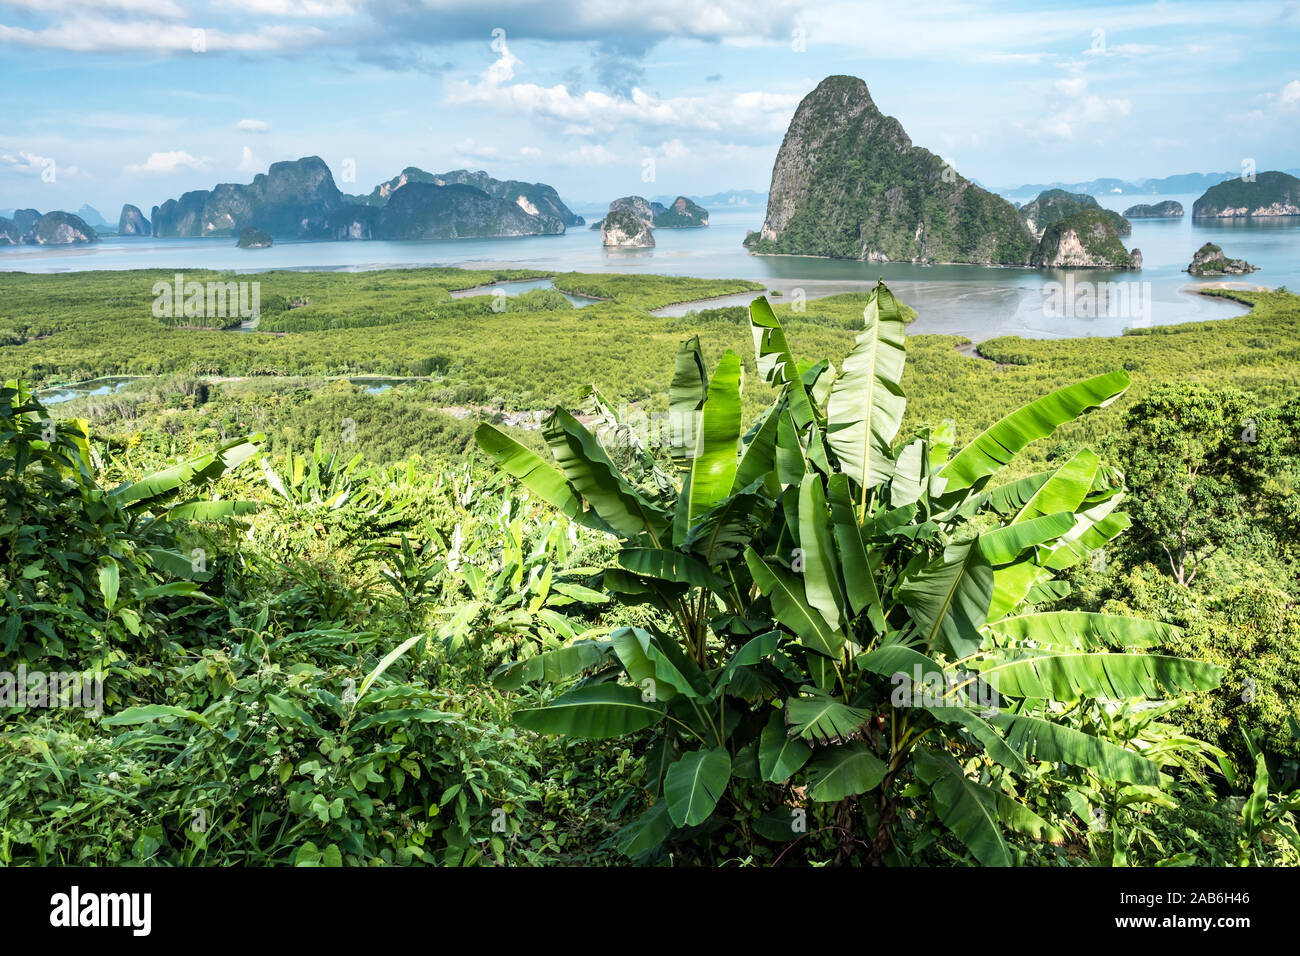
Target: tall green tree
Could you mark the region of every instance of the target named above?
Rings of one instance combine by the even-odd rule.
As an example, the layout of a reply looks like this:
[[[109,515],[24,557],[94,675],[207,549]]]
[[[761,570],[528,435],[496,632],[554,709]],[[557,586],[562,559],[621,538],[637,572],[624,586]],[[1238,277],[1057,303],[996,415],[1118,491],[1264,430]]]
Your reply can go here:
[[[1159,384],[1125,413],[1124,430],[1111,447],[1133,493],[1127,507],[1136,524],[1134,538],[1157,562],[1165,564],[1179,585],[1191,585],[1206,560],[1228,544],[1257,542],[1261,535],[1261,501],[1260,410],[1251,397],[1234,388],[1213,388],[1195,383]],[[1276,435],[1265,435],[1265,447],[1276,448]]]

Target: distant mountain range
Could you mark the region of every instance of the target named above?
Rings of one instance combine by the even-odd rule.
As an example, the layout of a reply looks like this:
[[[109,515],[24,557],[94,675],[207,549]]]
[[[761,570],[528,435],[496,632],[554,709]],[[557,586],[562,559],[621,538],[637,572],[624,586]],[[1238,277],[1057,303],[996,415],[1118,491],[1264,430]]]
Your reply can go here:
[[[1058,189],[1073,193],[1086,193],[1093,196],[1114,195],[1148,195],[1199,194],[1218,184],[1241,176],[1241,170],[1218,173],[1188,173],[1141,180],[1135,182],[1112,178],[1103,178],[1073,183],[1055,182],[1044,184],[1029,184],[996,188],[991,190],[1009,199],[1024,201],[1031,200],[1044,191]],[[1300,169],[1283,170],[1292,175],[1300,175]]]
[[[783,144],[774,172],[782,172],[776,215],[767,192],[745,189],[706,194],[653,196],[649,201],[658,212],[686,202],[704,209],[765,209],[768,222],[747,244],[755,251],[810,251],[815,254],[926,261],[986,261],[1023,264],[1056,215],[1048,210],[1053,194],[1082,196],[1200,194],[1240,178],[1240,172],[1188,173],[1136,181],[1106,177],[1082,182],[1030,183],[985,191],[977,180],[961,178],[930,153],[913,146],[897,122],[877,112],[864,83],[854,78],[832,77],[805,100],[800,133]],[[250,183],[221,183],[210,190],[194,190],[153,207],[151,221],[128,203],[115,226],[86,203],[75,213],[53,212],[38,231],[36,209],[0,209],[0,245],[39,242],[95,242],[99,233],[164,237],[233,237],[251,226],[277,238],[324,239],[381,239],[491,237],[558,234],[584,223],[547,183],[492,178],[483,169],[430,173],[413,165],[364,194],[343,194],[320,156],[273,164]],[[950,207],[950,220],[929,222],[924,215],[911,216],[911,194],[892,195],[889,215],[880,220],[870,201],[861,213],[875,239],[839,222],[846,208],[813,208],[815,198],[802,188],[815,156],[803,156],[803,140],[824,140],[842,152],[839,165],[855,166],[852,188],[834,193],[861,203],[876,186],[907,189],[906,182],[927,183],[922,192]],[[859,168],[865,161],[856,147],[868,143],[892,157],[878,169]],[[1010,199],[1029,219],[1024,237],[996,205]],[[821,107],[852,111],[855,119],[842,127],[819,113]],[[952,218],[983,222],[977,230],[956,223]],[[1118,236],[1127,234],[1127,222],[1115,215]],[[1255,215],[1271,205],[1260,200]],[[1134,215],[1154,215],[1137,206]],[[1300,175],[1300,169],[1287,169],[1288,177]],[[1232,215],[1230,210],[1199,215]]]
[[[744,189],[746,190],[729,190],[705,195],[689,194],[684,197],[702,206],[715,209],[721,207],[741,207],[748,206],[765,207],[769,196],[766,192]],[[678,197],[670,196],[653,196],[650,201],[670,205]]]
[[[195,190],[152,208],[151,234],[160,237],[234,236],[247,227],[259,228],[274,238],[331,239],[422,239],[562,234],[568,226],[584,223],[566,207],[553,188],[544,184],[496,180],[484,172],[455,171],[436,175],[411,166],[362,197],[348,195],[339,190],[327,165],[318,157],[276,163],[249,184],[219,184],[211,190]]]
[[[170,238],[235,237],[251,227],[275,239],[342,240],[492,237],[560,234],[586,222],[566,205],[555,189],[547,184],[495,179],[486,172],[461,169],[433,174],[412,165],[365,194],[346,194],[339,189],[328,166],[317,156],[275,163],[247,184],[227,183],[188,192],[154,206],[148,219],[137,205],[125,204],[115,227],[90,205],[83,205],[76,216],[67,213],[76,229],[42,230],[43,241],[96,241],[96,229],[121,236]],[[652,202],[656,225],[684,227],[708,225],[707,203],[724,207],[751,206],[761,209],[767,194],[749,190],[733,190],[702,197],[666,196]],[[40,214],[32,210],[5,210],[0,213],[0,245],[37,241],[31,228]]]

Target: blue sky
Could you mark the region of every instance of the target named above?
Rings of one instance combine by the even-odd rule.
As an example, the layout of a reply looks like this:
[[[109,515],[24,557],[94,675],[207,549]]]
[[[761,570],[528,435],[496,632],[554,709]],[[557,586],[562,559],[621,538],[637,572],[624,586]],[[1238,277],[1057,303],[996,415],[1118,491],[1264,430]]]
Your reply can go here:
[[[496,177],[548,181],[573,203],[602,202],[620,194],[699,194],[732,188],[766,189],[777,147],[799,99],[829,73],[862,76],[881,110],[899,118],[911,137],[988,186],[1236,169],[1249,158],[1262,170],[1300,165],[1300,2],[1016,4],[957,0],[937,3],[650,0],[549,0],[545,3],[444,0],[0,0],[0,207],[75,208],[88,201],[113,220],[124,201],[143,207],[222,181],[246,182],[271,162],[315,154],[326,160],[343,190],[362,193],[406,167],[486,169]]]

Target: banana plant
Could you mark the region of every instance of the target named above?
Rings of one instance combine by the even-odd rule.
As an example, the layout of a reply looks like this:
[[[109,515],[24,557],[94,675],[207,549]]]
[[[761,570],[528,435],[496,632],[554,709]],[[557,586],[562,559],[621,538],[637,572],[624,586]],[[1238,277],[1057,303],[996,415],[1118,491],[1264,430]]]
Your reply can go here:
[[[292,507],[317,512],[337,511],[345,507],[368,476],[370,471],[364,469],[358,470],[363,457],[360,452],[346,462],[341,461],[337,453],[326,455],[322,449],[322,440],[318,437],[309,456],[289,451],[286,457],[286,470],[283,478],[265,458],[261,459],[263,475],[268,486]]]
[[[540,732],[604,738],[655,729],[648,754],[650,809],[624,831],[623,851],[636,856],[706,824],[735,780],[765,781],[794,821],[805,803],[832,804],[841,840],[840,859],[875,863],[907,858],[891,838],[904,801],[918,802],[983,864],[1011,863],[1004,831],[1060,842],[1061,829],[1016,799],[1019,776],[1082,767],[1108,781],[1156,788],[1162,784],[1161,766],[1133,743],[1070,725],[1071,709],[1196,692],[1218,684],[1220,668],[1142,651],[1173,635],[1164,623],[1045,607],[1069,594],[1058,576],[1124,531],[1122,476],[1085,448],[1059,467],[998,485],[996,478],[1020,450],[1080,415],[1113,402],[1129,385],[1120,371],[1058,390],[1000,420],[956,452],[952,427],[921,428],[901,440],[905,338],[901,309],[882,282],[869,299],[854,347],[843,363],[795,361],[778,318],[762,296],[750,307],[757,368],[780,395],[742,438],[739,410],[739,359],[728,352],[708,381],[696,341],[682,345],[670,392],[670,420],[694,427],[694,442],[663,443],[678,468],[673,496],[639,486],[614,469],[598,441],[562,409],[548,419],[544,433],[557,464],[552,465],[489,426],[479,428],[479,443],[505,471],[577,522],[620,537],[619,567],[606,570],[603,585],[624,603],[650,602],[672,626],[618,629],[605,641],[574,643],[532,664],[528,677],[548,684],[583,678],[546,704],[516,711],[516,722]]]
[[[322,439],[318,437],[309,455],[288,451],[285,457],[283,472],[277,472],[265,456],[259,460],[264,479],[281,506],[290,512],[294,521],[330,539],[334,546],[339,547],[395,535],[417,514],[421,493],[415,479],[414,461],[385,469],[364,463],[361,452],[346,460],[337,452],[327,454],[323,449]],[[297,543],[288,540],[286,549],[297,549]]]
[[[1197,859],[1187,852],[1170,855],[1152,824],[1157,809],[1176,810],[1180,804],[1173,794],[1159,787],[1108,780],[1088,768],[1072,767],[1068,773],[1041,780],[1054,800],[1063,800],[1074,816],[1067,829],[1082,836],[1085,831],[1096,864],[1125,867],[1134,859],[1155,860],[1157,865],[1184,865]],[[1162,775],[1177,776],[1184,792],[1195,788],[1211,794],[1207,772],[1216,770],[1228,757],[1217,747],[1191,737],[1180,727],[1164,720],[1183,705],[1178,699],[1161,702],[1127,701],[1118,707],[1104,706],[1095,700],[1074,709],[1068,719],[1071,727],[1123,743],[1160,766]]]
[[[1247,749],[1254,762],[1254,772],[1249,794],[1241,803],[1241,827],[1238,837],[1235,864],[1239,866],[1258,865],[1268,858],[1266,844],[1284,842],[1289,844],[1293,853],[1300,853],[1300,829],[1296,826],[1300,817],[1300,791],[1281,793],[1274,790],[1266,758],[1257,741],[1243,731]],[[1220,764],[1230,785],[1235,788],[1240,782],[1225,754],[1221,756]],[[1292,721],[1293,735],[1296,729]]]
[[[1078,769],[1123,786],[1160,788],[1162,760],[1100,727],[1082,729],[1066,715],[1095,703],[1106,713],[1134,700],[1162,699],[1216,687],[1221,668],[1144,651],[1169,640],[1174,629],[1158,622],[1078,611],[1043,609],[1069,593],[1058,573],[1085,559],[1124,530],[1122,476],[1085,448],[1054,469],[998,485],[997,476],[1026,446],[1086,412],[1112,403],[1129,385],[1124,372],[1109,373],[1057,390],[999,420],[956,452],[951,428],[921,429],[899,441],[903,411],[904,322],[895,298],[881,282],[869,300],[854,348],[828,386],[806,390],[813,418],[797,448],[806,466],[779,476],[783,487],[779,509],[789,536],[776,551],[747,550],[746,560],[785,636],[781,647],[804,663],[808,678],[798,694],[783,701],[785,730],[757,755],[765,780],[805,780],[812,801],[852,801],[866,826],[867,861],[878,862],[893,851],[891,831],[903,799],[924,794],[930,811],[983,865],[1013,862],[1003,831],[1060,842],[1060,829],[1016,799],[1017,779],[1034,764],[1053,764],[1065,778]],[[773,356],[771,379],[788,390],[804,388],[782,372],[793,364],[771,311],[761,300],[753,307],[756,341]],[[794,775],[785,757],[791,739],[808,748]]]

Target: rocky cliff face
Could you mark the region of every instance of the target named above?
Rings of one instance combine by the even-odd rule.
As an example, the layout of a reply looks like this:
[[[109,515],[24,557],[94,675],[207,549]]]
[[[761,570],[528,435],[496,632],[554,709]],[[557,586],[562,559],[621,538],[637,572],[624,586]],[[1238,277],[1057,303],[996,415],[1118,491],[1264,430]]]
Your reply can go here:
[[[220,184],[211,190],[196,190],[152,208],[153,235],[186,237],[236,235],[246,226],[255,226],[274,236],[293,238],[322,223],[329,213],[345,205],[342,193],[338,189],[326,164],[318,157],[312,156],[293,161],[272,164],[267,173],[257,175],[251,184]]]
[[[77,243],[90,243],[99,241],[99,237],[95,230],[79,217],[73,214],[59,211],[44,214],[34,225],[25,238],[25,241],[39,245]]]
[[[708,210],[684,196],[678,196],[672,204],[666,207],[659,203],[651,203],[653,218],[653,226],[657,228],[690,228],[707,227],[709,223]]]
[[[1193,204],[1193,218],[1265,218],[1289,216],[1300,216],[1300,179],[1282,172],[1271,171],[1258,173],[1253,181],[1247,182],[1239,178],[1228,180],[1209,189]]]
[[[98,233],[77,215],[61,211],[53,211],[42,215],[34,210],[16,210],[14,220],[0,219],[0,245],[13,245],[22,244],[33,245],[91,243],[101,241]]]
[[[754,252],[814,255],[875,261],[960,262],[1026,265],[1035,245],[1012,204],[969,182],[932,152],[913,145],[897,120],[878,111],[863,81],[852,76],[828,76],[801,102],[788,129],[774,165],[766,217],[762,230],[745,241]]]
[[[1195,254],[1192,261],[1186,271],[1195,276],[1208,276],[1250,274],[1260,268],[1240,259],[1228,259],[1218,245],[1206,242]]]
[[[513,203],[527,214],[558,219],[566,226],[580,226],[585,224],[584,218],[573,213],[564,203],[555,188],[543,183],[529,183],[513,180],[501,181],[493,178],[483,171],[456,170],[451,172],[435,175],[434,182],[440,185],[454,184],[458,183],[475,187],[493,197]]]
[[[563,202],[554,188],[544,183],[529,183],[512,180],[503,181],[495,179],[484,171],[455,170],[440,174],[432,174],[416,167],[407,167],[396,177],[376,187],[365,199],[366,204],[384,206],[394,191],[409,183],[424,183],[442,186],[458,184],[471,186],[491,196],[514,204],[530,215],[559,219],[566,227],[585,225],[585,220],[571,211]]]
[[[1085,210],[1101,210],[1111,221],[1118,236],[1131,235],[1131,224],[1122,216],[1112,211],[1103,209],[1093,196],[1082,193],[1072,193],[1059,189],[1050,189],[1039,194],[1037,198],[1020,208],[1020,215],[1028,230],[1040,241],[1049,226],[1066,217]]]
[[[638,214],[638,206],[628,205],[616,206],[612,203],[610,211],[604,218],[601,228],[602,244],[607,247],[646,248],[656,246],[649,220]],[[649,203],[639,197],[627,197],[633,199],[638,199],[649,212]],[[625,200],[616,200],[615,203],[623,203]]]
[[[627,212],[641,220],[648,228],[652,228],[654,224],[654,212],[652,204],[642,196],[627,196],[612,201],[609,207],[609,212]]]
[[[1176,218],[1184,217],[1184,209],[1180,202],[1169,200],[1154,204],[1139,204],[1132,206],[1125,210],[1124,217],[1128,219]]]
[[[41,217],[41,213],[35,209],[29,208],[15,210],[12,219],[14,226],[21,234],[25,234],[33,228]]]
[[[119,236],[151,236],[151,225],[149,220],[145,219],[139,208],[133,205],[124,204],[119,218],[118,231]]]
[[[305,231],[300,238],[327,240],[368,240],[378,238],[378,226],[382,211],[380,207],[358,204],[352,204],[328,214],[323,222],[315,225],[310,229]]]
[[[514,203],[492,197],[472,186],[457,184],[442,186],[424,183],[409,183],[394,191],[380,212],[374,230],[374,237],[382,239],[439,239],[560,234],[564,232],[564,223],[557,218],[530,214]]]
[[[1080,210],[1054,222],[1045,229],[1037,249],[1031,259],[1031,265],[1042,268],[1090,268],[1124,270],[1140,270],[1142,266],[1140,249],[1127,250],[1120,240],[1113,222],[1100,207]]]

